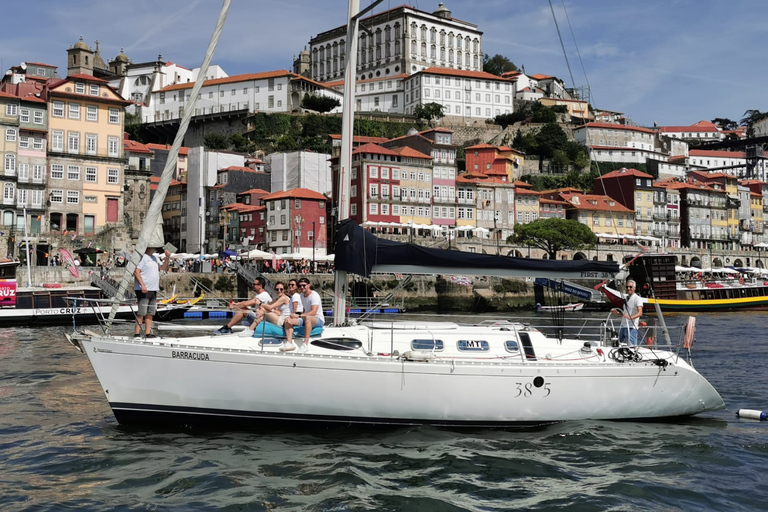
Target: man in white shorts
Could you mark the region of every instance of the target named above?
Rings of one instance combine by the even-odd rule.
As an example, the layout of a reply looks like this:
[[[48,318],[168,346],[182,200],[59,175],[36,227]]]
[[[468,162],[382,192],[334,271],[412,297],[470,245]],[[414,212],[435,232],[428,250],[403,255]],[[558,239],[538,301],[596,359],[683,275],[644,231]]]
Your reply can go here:
[[[308,278],[301,277],[298,284],[301,296],[300,296],[303,312],[298,315],[298,325],[303,326],[304,330],[304,343],[299,349],[300,352],[306,352],[308,348],[311,331],[316,327],[324,327],[324,317],[322,309],[321,299],[318,293],[312,290]]]

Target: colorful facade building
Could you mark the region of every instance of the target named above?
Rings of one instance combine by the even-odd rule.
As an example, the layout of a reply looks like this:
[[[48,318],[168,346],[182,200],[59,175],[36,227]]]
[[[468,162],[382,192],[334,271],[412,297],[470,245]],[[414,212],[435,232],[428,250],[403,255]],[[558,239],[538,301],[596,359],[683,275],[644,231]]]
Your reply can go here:
[[[125,160],[123,147],[124,107],[129,104],[103,80],[87,74],[78,74],[48,85],[47,90],[49,139],[48,158],[50,169],[48,184],[48,194],[51,205],[48,215],[51,231],[60,233],[64,231],[91,235],[108,225],[123,224],[122,205]],[[141,190],[128,190],[132,200],[140,199]],[[143,213],[142,218],[133,220],[143,224]],[[144,197],[149,198],[149,189]]]

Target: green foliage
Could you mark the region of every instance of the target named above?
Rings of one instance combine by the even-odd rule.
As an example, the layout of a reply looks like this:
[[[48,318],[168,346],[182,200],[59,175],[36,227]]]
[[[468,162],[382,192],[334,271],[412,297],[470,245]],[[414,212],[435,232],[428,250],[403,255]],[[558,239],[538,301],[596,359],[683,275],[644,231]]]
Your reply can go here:
[[[419,105],[415,108],[414,114],[417,118],[426,120],[430,126],[433,119],[440,119],[444,117],[444,106],[439,103],[432,102]]]
[[[545,106],[537,102],[532,104],[531,108],[532,122],[537,123],[557,123],[557,113],[556,109],[560,107],[551,107]]]
[[[723,130],[736,130],[739,125],[737,122],[727,118],[716,118],[711,120],[711,122],[719,127]]]
[[[301,107],[309,110],[313,110],[322,113],[326,113],[340,106],[341,104],[338,99],[322,95],[313,95],[305,95],[301,102]]]
[[[299,145],[295,137],[293,137],[289,134],[286,134],[279,137],[275,142],[274,146],[276,151],[283,151],[287,152],[299,150]]]
[[[527,287],[526,283],[522,281],[514,280],[502,279],[500,283],[493,286],[494,291],[499,294],[508,293],[522,293],[527,292]]]
[[[485,53],[483,61],[483,71],[494,75],[501,76],[504,72],[515,71],[518,69],[516,65],[510,61],[507,57],[497,54],[492,57]]]
[[[235,284],[232,276],[227,275],[223,275],[218,279],[214,285],[214,290],[222,292],[235,292]]]
[[[230,136],[228,141],[230,146],[233,151],[241,153],[248,153],[252,152],[255,148],[255,144],[250,140],[241,134],[234,134]]]
[[[230,146],[226,136],[218,133],[209,133],[204,136],[204,145],[206,149],[213,150],[227,150]]]
[[[515,224],[514,233],[507,238],[507,243],[515,243],[537,247],[548,253],[550,259],[556,259],[557,252],[564,250],[579,250],[597,243],[597,237],[587,226],[575,220],[567,220],[556,218],[544,218],[525,224]]]
[[[768,117],[768,113],[763,113],[758,110],[752,109],[745,111],[744,115],[740,122],[741,125],[747,125],[747,130],[746,134],[748,138],[753,138],[755,135],[754,128],[754,124],[759,121],[766,117]]]
[[[552,122],[544,125],[535,136],[537,148],[537,153],[543,158],[552,158],[556,149],[564,147],[568,141],[567,135],[557,123]]]
[[[146,134],[145,125],[141,123],[141,118],[139,114],[131,114],[126,112],[125,114],[124,131],[129,134],[129,139],[139,142],[145,142],[145,132]]]

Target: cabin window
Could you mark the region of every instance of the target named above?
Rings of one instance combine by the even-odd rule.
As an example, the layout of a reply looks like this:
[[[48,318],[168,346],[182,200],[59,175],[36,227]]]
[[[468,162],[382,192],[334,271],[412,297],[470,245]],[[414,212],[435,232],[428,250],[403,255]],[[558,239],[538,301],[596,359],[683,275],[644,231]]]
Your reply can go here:
[[[489,351],[489,345],[487,341],[483,340],[459,340],[457,343],[457,347],[459,351],[467,351],[482,352]]]
[[[427,350],[442,351],[444,348],[444,344],[442,340],[428,339],[416,339],[411,341],[411,346],[412,350]]]
[[[509,340],[505,341],[505,349],[509,352],[519,353],[519,345],[517,341],[515,340]]]
[[[259,344],[261,346],[275,346],[284,344],[282,339],[272,338],[262,338],[264,339],[260,339]]]

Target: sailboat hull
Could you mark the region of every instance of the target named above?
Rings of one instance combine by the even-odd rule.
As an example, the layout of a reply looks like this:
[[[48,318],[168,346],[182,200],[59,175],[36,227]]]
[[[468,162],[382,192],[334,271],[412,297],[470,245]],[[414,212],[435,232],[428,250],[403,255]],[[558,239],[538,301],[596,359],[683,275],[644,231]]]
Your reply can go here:
[[[648,362],[632,363],[598,362],[524,362],[519,358],[464,361],[455,359],[403,360],[387,356],[312,349],[305,355],[258,348],[258,339],[242,338],[241,348],[177,345],[171,340],[164,342],[137,342],[93,336],[81,341],[119,423],[198,425],[261,424],[276,421],[409,425],[436,425],[465,427],[526,425],[578,419],[632,419],[684,416],[724,407],[723,401],[709,383],[681,359],[664,368]]]

